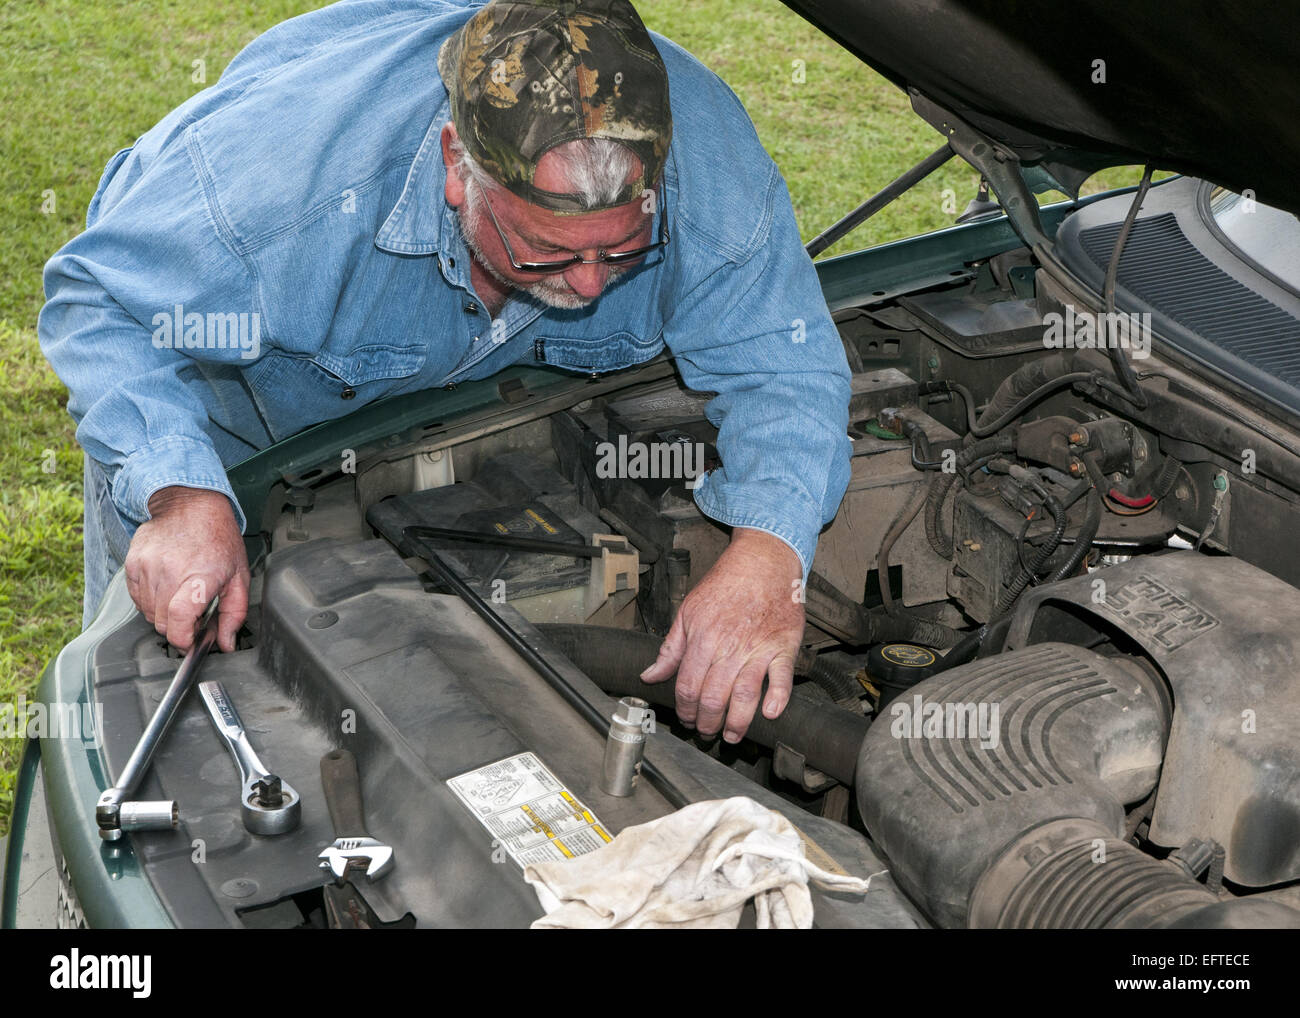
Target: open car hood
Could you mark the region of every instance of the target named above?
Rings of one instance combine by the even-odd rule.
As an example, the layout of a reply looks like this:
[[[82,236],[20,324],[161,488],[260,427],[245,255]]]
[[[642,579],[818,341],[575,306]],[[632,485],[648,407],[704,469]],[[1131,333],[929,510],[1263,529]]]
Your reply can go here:
[[[1300,213],[1300,132],[1295,95],[1300,52],[1300,7],[1252,0],[1186,0],[1173,6],[1148,0],[1119,4],[1106,0],[1080,0],[1067,4],[1021,4],[992,0],[784,0],[793,9],[912,95],[919,112],[934,123],[935,117],[916,100],[917,94],[968,124],[1029,166],[1040,166],[1069,194],[1092,172],[1107,165],[1141,163],[1203,177],[1239,192],[1249,188],[1260,202]]]

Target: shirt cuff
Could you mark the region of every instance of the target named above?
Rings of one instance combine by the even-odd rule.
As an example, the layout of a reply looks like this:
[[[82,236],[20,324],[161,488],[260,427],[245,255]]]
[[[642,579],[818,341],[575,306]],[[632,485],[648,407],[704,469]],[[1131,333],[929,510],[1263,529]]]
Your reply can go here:
[[[247,520],[233,492],[224,467],[212,446],[186,436],[165,436],[139,448],[130,454],[113,479],[111,497],[119,513],[136,526],[151,518],[148,501],[156,491],[173,486],[216,491],[228,496],[240,533],[244,532]]]
[[[775,499],[782,507],[781,513],[773,513],[764,501],[736,490],[731,483],[713,484],[712,473],[701,476],[694,489],[695,502],[700,511],[710,518],[727,525],[764,531],[781,540],[795,552],[802,565],[804,583],[806,583],[816,551],[817,536],[820,531],[820,511],[794,492],[785,492]]]

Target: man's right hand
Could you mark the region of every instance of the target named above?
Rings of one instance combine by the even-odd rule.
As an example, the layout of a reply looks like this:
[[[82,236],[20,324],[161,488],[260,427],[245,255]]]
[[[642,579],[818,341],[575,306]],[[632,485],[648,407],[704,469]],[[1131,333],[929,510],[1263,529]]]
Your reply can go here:
[[[124,565],[129,595],[148,621],[179,650],[188,651],[193,640],[195,623],[215,594],[220,595],[218,645],[225,653],[234,651],[235,636],[247,613],[250,575],[245,548],[228,496],[215,491],[169,486],[154,493],[148,503],[152,518],[141,525],[132,540]]]

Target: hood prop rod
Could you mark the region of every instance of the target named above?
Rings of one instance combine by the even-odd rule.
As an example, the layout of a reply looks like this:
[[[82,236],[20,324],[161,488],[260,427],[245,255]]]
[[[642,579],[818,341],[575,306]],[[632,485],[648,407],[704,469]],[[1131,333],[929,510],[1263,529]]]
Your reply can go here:
[[[955,154],[951,147],[946,143],[906,171],[847,215],[805,245],[805,250],[810,258],[814,258],[939,168]]]

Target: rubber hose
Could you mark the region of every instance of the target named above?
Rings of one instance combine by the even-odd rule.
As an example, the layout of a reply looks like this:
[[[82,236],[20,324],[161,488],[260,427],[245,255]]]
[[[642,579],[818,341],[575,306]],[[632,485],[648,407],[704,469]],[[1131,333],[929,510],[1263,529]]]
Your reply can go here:
[[[872,611],[868,616],[871,626],[871,638],[865,643],[890,642],[916,643],[931,648],[945,648],[953,646],[960,638],[956,630],[942,623],[920,618],[905,612],[892,616]]]
[[[829,651],[817,655],[809,671],[809,678],[828,693],[832,700],[838,701],[860,696],[866,691],[858,679],[858,675],[863,669],[867,658],[862,655],[851,655],[841,651]]]
[[[940,393],[955,393],[964,401],[967,433],[973,433],[977,425],[977,418],[974,397],[969,389],[954,380],[933,380],[918,384],[918,397],[925,397]]]
[[[862,646],[882,642],[913,642],[936,648],[949,647],[959,639],[956,631],[944,624],[919,618],[906,611],[892,617],[884,612],[868,610],[842,593],[815,570],[810,572],[805,591],[807,616],[812,622],[844,643],[854,646]]]
[[[942,520],[942,510],[948,494],[956,480],[956,473],[941,473],[932,480],[927,495],[925,506],[924,521],[927,538],[932,548],[941,558],[951,559],[954,549],[954,540],[952,535],[945,532]]]
[[[1148,401],[1123,350],[1110,334],[1115,318],[1115,289],[1121,256],[1140,209],[1152,182],[1152,165],[1144,166],[1144,172],[1128,211],[1117,234],[1103,281],[1103,299],[1106,327],[1103,336],[1117,377],[1123,387],[1132,397],[1138,409],[1146,409]]]
[[[1040,400],[1053,392],[1078,382],[1091,382],[1094,376],[1087,372],[1074,372],[1052,379],[1033,390],[1000,416],[990,420],[974,433],[979,437],[992,435],[1025,413]]]
[[[852,786],[858,754],[869,724],[869,719],[795,688],[783,713],[771,721],[757,711],[744,737],[772,750],[780,743],[803,756],[808,765],[847,785]],[[661,642],[659,638],[639,631],[575,624],[540,624],[537,630],[607,693],[616,696],[636,696],[660,706],[672,708],[675,704],[675,677],[664,682],[649,685],[640,679],[640,673],[657,659]]]
[[[933,674],[967,663],[976,658],[982,646],[990,631],[990,624],[986,623],[962,637],[938,662],[940,666]]]
[[[985,438],[998,429],[990,427],[1018,406],[1027,397],[1049,383],[1074,375],[1074,353],[1070,352],[1049,355],[1022,365],[1004,379],[981,414],[972,432],[976,438]],[[1082,381],[1091,378],[1089,374],[1083,373]]]

